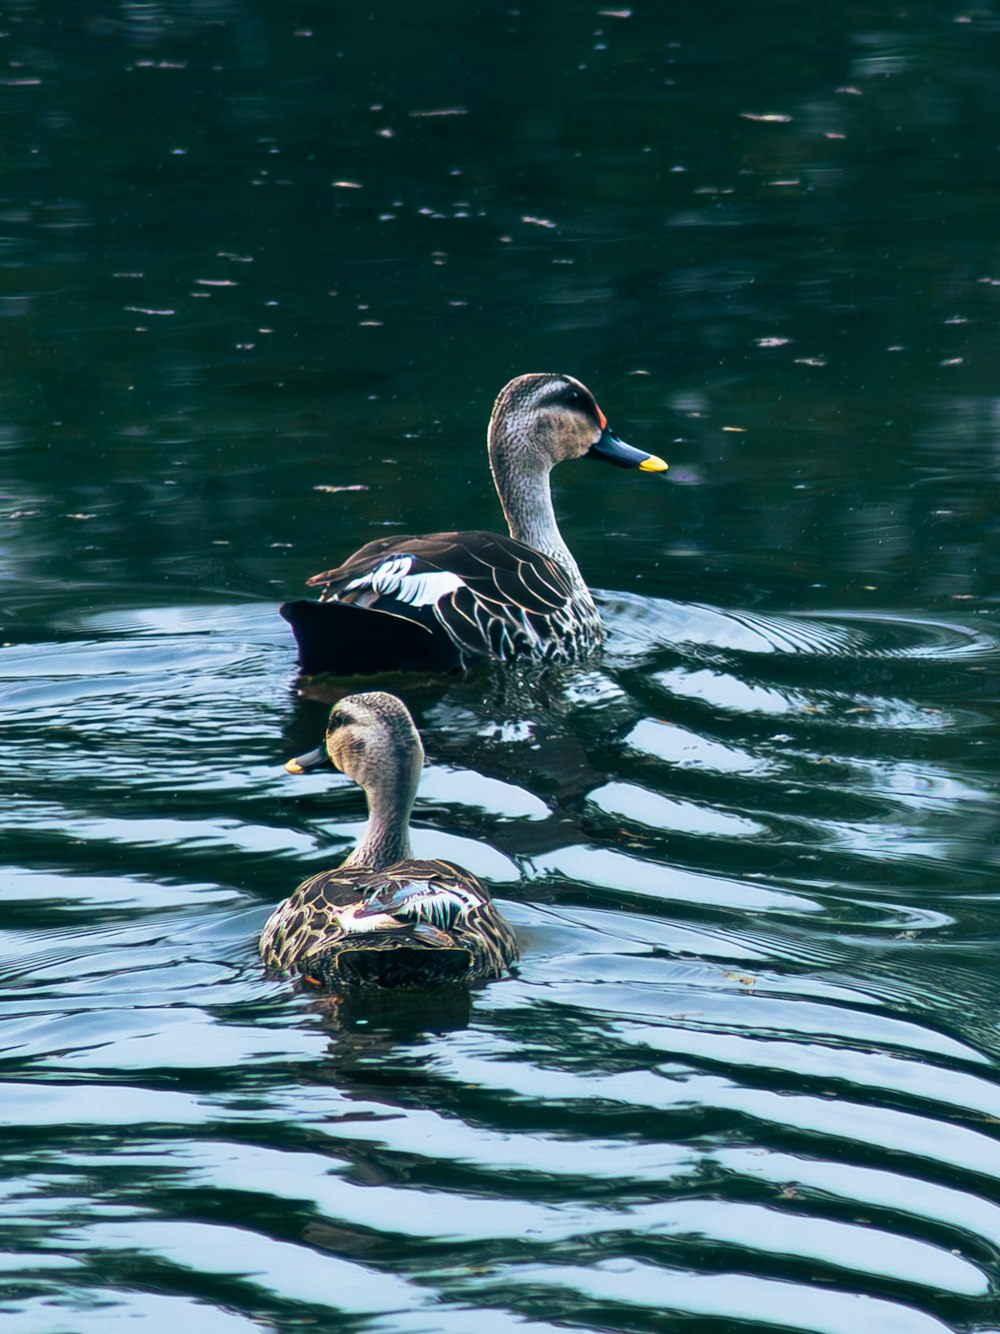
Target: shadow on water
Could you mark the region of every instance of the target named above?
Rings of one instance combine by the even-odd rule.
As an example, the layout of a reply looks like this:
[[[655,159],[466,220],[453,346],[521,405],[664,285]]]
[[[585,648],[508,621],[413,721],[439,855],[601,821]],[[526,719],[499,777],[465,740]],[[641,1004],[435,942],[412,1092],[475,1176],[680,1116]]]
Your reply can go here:
[[[396,993],[373,988],[319,998],[315,1003],[316,1012],[321,1015],[324,1027],[338,1036],[331,1044],[331,1061],[341,1077],[347,1077],[355,1061],[378,1065],[380,1053],[389,1054],[401,1043],[425,1034],[443,1033],[465,1028],[470,1022],[473,995],[468,987],[454,985],[419,991]]]

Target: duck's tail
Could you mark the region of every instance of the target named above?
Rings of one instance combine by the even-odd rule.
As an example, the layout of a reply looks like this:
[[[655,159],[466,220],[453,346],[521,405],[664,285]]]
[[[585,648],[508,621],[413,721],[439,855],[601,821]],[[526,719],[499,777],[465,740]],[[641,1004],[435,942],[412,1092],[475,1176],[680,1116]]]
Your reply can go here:
[[[409,670],[451,671],[461,667],[458,651],[447,635],[417,621],[393,614],[331,601],[296,600],[282,605],[279,612],[290,624],[298,646],[300,671],[307,676],[325,673],[343,676],[375,674],[379,672]]]
[[[469,980],[474,961],[469,950],[458,947],[432,949],[401,945],[380,948],[348,947],[309,960],[305,979],[313,984],[328,990],[359,987],[378,987],[388,989],[423,989]]]

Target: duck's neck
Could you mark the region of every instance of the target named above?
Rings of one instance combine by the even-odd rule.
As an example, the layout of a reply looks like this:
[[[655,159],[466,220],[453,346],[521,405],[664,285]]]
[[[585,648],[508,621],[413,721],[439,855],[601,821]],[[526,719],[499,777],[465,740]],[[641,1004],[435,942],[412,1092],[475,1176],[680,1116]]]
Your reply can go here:
[[[528,451],[519,453],[514,464],[503,447],[491,447],[490,459],[494,482],[506,519],[510,536],[557,561],[570,577],[577,595],[589,601],[590,596],[580,571],[559,530],[552,503],[549,462]]]
[[[369,811],[369,821],[362,840],[346,860],[344,866],[356,866],[379,871],[387,870],[397,863],[412,856],[409,834],[409,820],[415,794],[415,783],[400,781],[397,785],[370,790],[366,793]]]

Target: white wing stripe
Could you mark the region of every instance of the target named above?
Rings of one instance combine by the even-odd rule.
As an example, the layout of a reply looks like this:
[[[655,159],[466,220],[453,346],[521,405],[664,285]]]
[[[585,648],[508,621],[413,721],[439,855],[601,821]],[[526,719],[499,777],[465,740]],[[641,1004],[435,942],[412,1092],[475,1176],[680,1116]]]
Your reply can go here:
[[[444,571],[435,571],[414,575],[409,575],[400,580],[396,595],[400,601],[416,606],[432,605],[463,586],[465,582],[452,572]]]
[[[396,597],[399,601],[415,606],[433,605],[456,590],[464,586],[464,581],[450,571],[427,571],[416,574],[410,574],[415,559],[410,554],[390,558],[374,569],[347,584],[345,591],[368,587],[378,595]]]

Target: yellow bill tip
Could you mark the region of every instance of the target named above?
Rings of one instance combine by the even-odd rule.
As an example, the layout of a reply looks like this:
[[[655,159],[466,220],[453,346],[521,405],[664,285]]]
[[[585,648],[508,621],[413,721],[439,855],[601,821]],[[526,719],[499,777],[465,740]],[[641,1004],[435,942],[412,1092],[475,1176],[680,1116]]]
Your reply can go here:
[[[294,758],[287,761],[284,766],[285,770],[292,774],[301,774],[305,772],[305,770],[300,764],[297,759]]]
[[[667,470],[669,466],[667,462],[655,455],[651,455],[638,465],[641,471],[654,472],[658,472]]]

